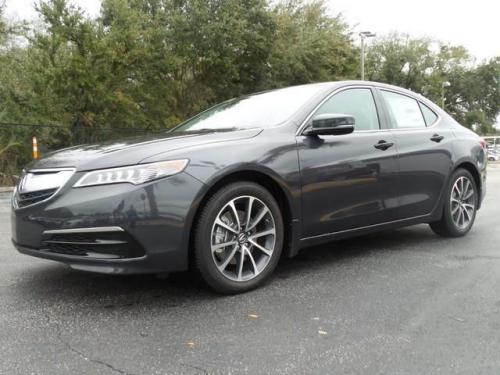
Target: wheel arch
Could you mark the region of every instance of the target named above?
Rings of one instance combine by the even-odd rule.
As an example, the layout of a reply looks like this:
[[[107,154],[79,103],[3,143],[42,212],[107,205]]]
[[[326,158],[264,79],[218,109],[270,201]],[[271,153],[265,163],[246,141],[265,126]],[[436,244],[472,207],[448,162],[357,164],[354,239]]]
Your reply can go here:
[[[449,186],[451,179],[456,170],[460,169],[464,169],[468,171],[473,177],[477,187],[478,191],[478,196],[481,197],[483,187],[481,180],[481,175],[477,167],[471,160],[467,159],[461,159],[454,164],[450,169],[450,171],[442,190],[438,203],[433,211],[430,216],[432,222],[440,219],[442,215],[445,201],[446,197],[445,195],[447,186]],[[478,201],[478,210],[481,205],[481,198]]]
[[[473,177],[476,184],[476,186],[478,190],[478,209],[480,208],[481,204],[481,199],[483,186],[482,185],[481,175],[477,167],[472,162],[468,160],[464,160],[456,164],[452,171],[452,175],[456,170],[460,169],[464,169],[468,171]]]
[[[291,194],[286,187],[284,183],[280,183],[270,172],[265,172],[259,169],[249,169],[233,170],[218,176],[209,181],[197,199],[192,209],[191,219],[189,221],[187,247],[188,245],[188,260],[191,267],[193,258],[194,242],[194,233],[197,221],[202,210],[212,195],[225,185],[234,182],[246,181],[256,183],[262,186],[268,190],[276,200],[280,208],[283,218],[285,232],[283,255],[289,257],[296,255],[298,251],[299,221],[295,219],[299,217],[296,211]]]

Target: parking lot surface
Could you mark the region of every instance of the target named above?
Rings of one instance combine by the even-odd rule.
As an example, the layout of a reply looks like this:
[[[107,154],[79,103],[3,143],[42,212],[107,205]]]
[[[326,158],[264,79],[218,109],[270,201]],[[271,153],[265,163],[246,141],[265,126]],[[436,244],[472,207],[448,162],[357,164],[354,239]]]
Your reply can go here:
[[[1,193],[0,201],[0,374],[177,374],[228,373],[273,374],[285,373],[420,374],[500,374],[500,168],[490,168],[485,202],[469,235],[459,239],[444,239],[436,236],[425,224],[339,242],[302,251],[297,258],[283,260],[268,285],[249,293],[230,297],[216,295],[202,287],[187,274],[172,275],[165,279],[152,276],[106,276],[73,271],[60,264],[19,255],[10,243],[9,194]]]

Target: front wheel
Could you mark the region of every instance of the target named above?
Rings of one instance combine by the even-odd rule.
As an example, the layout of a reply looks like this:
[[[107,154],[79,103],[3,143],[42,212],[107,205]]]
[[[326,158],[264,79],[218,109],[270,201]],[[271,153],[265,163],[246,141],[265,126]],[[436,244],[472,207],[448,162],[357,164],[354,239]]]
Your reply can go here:
[[[475,181],[470,172],[464,169],[459,169],[454,172],[446,193],[442,217],[439,221],[430,224],[431,229],[436,233],[442,236],[449,237],[457,237],[464,236],[471,228],[474,222],[476,214],[478,201],[478,193]]]
[[[270,192],[260,185],[249,182],[236,182],[228,185],[216,192],[209,200],[202,210],[198,220],[195,232],[195,258],[197,269],[206,283],[214,290],[221,293],[237,293],[246,291],[254,288],[261,284],[272,273],[276,266],[282,250],[284,233],[283,221],[279,206]]]

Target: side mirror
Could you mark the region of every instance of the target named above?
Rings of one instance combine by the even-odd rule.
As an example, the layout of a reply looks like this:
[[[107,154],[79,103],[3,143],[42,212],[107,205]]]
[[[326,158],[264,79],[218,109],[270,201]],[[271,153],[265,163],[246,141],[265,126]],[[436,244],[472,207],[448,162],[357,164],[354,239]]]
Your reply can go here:
[[[342,135],[352,133],[354,129],[355,120],[353,116],[348,115],[344,114],[321,114],[313,118],[311,126],[302,134],[309,136],[312,135],[320,136],[318,135]]]

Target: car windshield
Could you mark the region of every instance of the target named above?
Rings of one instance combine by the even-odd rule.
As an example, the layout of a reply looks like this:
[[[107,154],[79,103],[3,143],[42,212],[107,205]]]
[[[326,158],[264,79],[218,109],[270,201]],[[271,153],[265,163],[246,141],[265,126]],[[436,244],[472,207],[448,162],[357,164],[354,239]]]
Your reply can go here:
[[[277,126],[291,117],[296,111],[316,94],[321,90],[322,85],[305,85],[275,90],[243,97],[226,101],[211,108],[188,120],[172,130],[172,132],[228,131],[230,130],[269,127]]]

